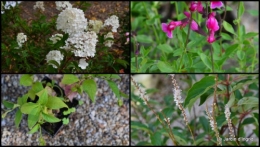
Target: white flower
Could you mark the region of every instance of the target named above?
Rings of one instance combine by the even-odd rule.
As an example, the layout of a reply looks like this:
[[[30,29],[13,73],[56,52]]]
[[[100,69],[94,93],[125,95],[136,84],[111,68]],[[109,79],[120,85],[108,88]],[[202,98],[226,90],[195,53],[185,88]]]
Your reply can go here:
[[[105,40],[107,41],[104,42],[105,46],[110,47],[113,45],[114,41],[112,40],[106,40],[108,38],[114,38],[113,35],[112,31],[111,33],[110,31],[108,34],[104,36]]]
[[[58,15],[58,16],[56,24],[57,29],[69,34],[75,34],[81,32],[83,32],[85,28],[86,30],[87,24],[87,20],[84,15],[84,12],[82,10],[75,8],[68,8],[64,10]]]
[[[58,1],[54,2],[56,3],[56,9],[58,10],[62,10],[68,8],[72,8],[72,6],[70,2],[68,1]]]
[[[22,45],[26,40],[27,42],[27,37],[28,36],[24,35],[24,33],[18,33],[17,38],[17,42],[19,46],[19,48],[23,46]]]
[[[119,21],[117,16],[116,15],[112,15],[111,17],[105,20],[104,26],[112,26],[112,32],[117,32],[117,28],[119,27]]]
[[[62,40],[60,39],[64,36],[61,34],[54,34],[56,35],[51,35],[53,36],[49,39],[53,42],[53,44],[57,43],[57,41]]]
[[[60,48],[67,49],[71,49],[75,56],[82,57],[94,57],[96,52],[96,44],[98,40],[97,41],[97,36],[95,32],[93,31],[89,32],[81,32],[76,34],[72,34],[65,42],[65,46]]]
[[[88,23],[88,29],[89,31],[93,31],[97,33],[99,33],[100,30],[103,26],[103,22],[100,20],[90,20]]]
[[[87,69],[85,68],[89,65],[88,64],[85,60],[86,59],[80,59],[79,64],[78,66],[82,69]]]
[[[60,51],[56,50],[52,50],[54,51],[50,51],[46,56],[46,59],[48,63],[50,60],[54,60],[59,63],[60,66],[60,61],[63,60],[64,56],[62,55]],[[55,68],[57,68],[57,66],[51,63],[50,64]]]
[[[43,11],[45,11],[44,4],[44,2],[42,1],[37,1],[35,6],[34,4],[34,9],[37,9],[38,8],[42,10]]]

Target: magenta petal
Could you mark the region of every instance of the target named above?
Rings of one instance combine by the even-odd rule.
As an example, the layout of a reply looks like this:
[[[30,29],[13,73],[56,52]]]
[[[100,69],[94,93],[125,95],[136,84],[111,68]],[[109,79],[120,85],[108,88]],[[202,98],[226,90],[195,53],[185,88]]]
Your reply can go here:
[[[220,8],[224,5],[223,4],[221,1],[211,1],[210,5],[211,9]]]
[[[167,32],[167,36],[168,38],[172,38],[173,36],[171,31],[169,32]]]
[[[199,13],[203,13],[203,6],[201,2],[198,2],[197,6],[197,10]]]
[[[186,11],[184,12],[183,12],[186,17],[190,18],[190,13]]]
[[[217,21],[215,17],[214,18],[214,14],[210,14],[208,20],[206,22],[207,28],[210,30],[216,31],[219,30],[219,26]]]
[[[166,33],[168,32],[168,25],[166,23],[162,23],[161,26],[162,26],[162,30]]]
[[[209,43],[213,43],[215,40],[214,35],[214,31],[211,31],[209,37],[208,36],[207,40]]]
[[[193,31],[199,30],[198,29],[198,24],[193,20],[192,19],[191,28]]]

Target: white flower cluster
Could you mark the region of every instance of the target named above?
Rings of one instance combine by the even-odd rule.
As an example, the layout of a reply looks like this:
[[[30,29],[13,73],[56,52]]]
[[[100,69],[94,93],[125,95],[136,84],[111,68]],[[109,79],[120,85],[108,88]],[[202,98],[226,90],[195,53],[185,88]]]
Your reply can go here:
[[[63,60],[64,56],[62,55],[60,51],[56,50],[52,50],[54,51],[51,51],[46,55],[46,59],[48,63],[50,60],[54,60],[58,62],[60,65],[60,61]],[[51,63],[50,64],[55,68],[57,68],[57,66]]]
[[[230,131],[229,133],[233,139],[234,138],[235,138],[234,132],[232,124],[230,117],[231,114],[228,106],[226,104],[225,109],[225,113],[224,111],[226,119],[228,123],[229,131]]]
[[[87,69],[85,68],[89,65],[88,64],[85,60],[86,59],[80,59],[79,64],[78,66],[82,69]]]
[[[19,48],[23,46],[22,45],[26,40],[27,42],[27,37],[28,36],[24,35],[24,33],[18,33],[17,38],[17,42],[19,46]]]
[[[105,39],[110,38],[114,39],[113,33],[111,32],[108,33],[108,34],[104,36],[104,39],[107,41],[104,42],[105,46],[110,47],[113,45],[114,41],[112,40],[107,40]]]
[[[68,8],[64,10],[58,15],[58,16],[56,24],[57,29],[69,34],[69,35],[74,34],[81,32],[83,32],[85,28],[86,30],[87,24],[87,19],[86,19],[83,11],[79,9],[75,8]]]
[[[38,8],[42,10],[43,11],[45,11],[44,4],[44,2],[42,1],[37,1],[35,5],[34,4],[34,9],[37,9]]]
[[[88,23],[88,29],[89,31],[93,31],[97,33],[99,33],[100,30],[103,26],[103,22],[100,20],[90,20]]]
[[[75,56],[84,57],[94,57],[95,55],[96,49],[95,51],[96,44],[98,40],[97,41],[97,36],[95,32],[93,31],[89,32],[81,32],[76,34],[72,34],[67,40],[66,39],[65,46],[61,48],[67,49],[71,49]]]
[[[68,8],[72,8],[72,6],[70,2],[68,1],[58,1],[54,2],[56,3],[56,9],[61,11],[62,10]]]
[[[61,34],[54,34],[56,35],[51,35],[53,36],[49,39],[53,42],[53,44],[57,43],[57,41],[62,40],[60,39],[64,36]]]
[[[117,16],[116,15],[112,15],[111,17],[105,20],[104,26],[112,26],[112,32],[117,32],[117,28],[119,27],[119,21]]]

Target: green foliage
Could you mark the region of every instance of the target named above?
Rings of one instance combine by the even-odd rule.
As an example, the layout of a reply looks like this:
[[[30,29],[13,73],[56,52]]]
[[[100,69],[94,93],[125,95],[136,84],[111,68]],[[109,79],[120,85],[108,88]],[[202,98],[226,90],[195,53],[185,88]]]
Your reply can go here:
[[[92,79],[88,79],[88,80],[83,81],[82,85],[83,87],[83,89],[88,95],[92,101],[93,102],[95,103],[95,100],[97,88],[96,82]]]
[[[132,85],[131,90],[131,137],[132,145],[176,145],[180,146],[185,145],[192,145],[197,146],[217,144],[216,133],[211,127],[209,118],[206,113],[206,105],[211,113],[217,124],[217,129],[222,140],[230,137],[225,111],[226,105],[229,109],[231,114],[230,118],[234,130],[236,138],[249,138],[252,140],[247,142],[239,141],[222,141],[222,145],[254,145],[258,142],[252,138],[258,137],[259,119],[259,75],[257,74],[181,74],[183,75],[175,74],[175,79],[181,91],[181,96],[183,100],[181,104],[185,111],[179,110],[180,107],[176,105],[176,101],[173,94],[169,95],[164,92],[172,91],[172,88],[176,88],[176,84],[173,84],[169,76],[161,75],[156,78],[161,80],[157,82],[165,84],[158,84],[155,93],[148,93],[149,89],[145,90],[146,95],[149,99],[146,103],[143,96],[141,98],[136,86]],[[188,124],[185,123],[183,111],[187,117]],[[213,108],[212,105],[215,97],[217,101]],[[172,132],[174,138],[173,140],[170,132]],[[165,122],[169,118],[169,123]],[[153,95],[160,95],[156,97]]]
[[[131,41],[133,48],[131,55],[131,72],[136,73],[194,73],[217,72],[228,72],[233,73],[237,72],[252,73],[259,71],[258,67],[259,59],[257,56],[259,52],[259,46],[255,44],[259,42],[258,32],[247,32],[247,28],[243,24],[242,17],[245,17],[246,12],[252,15],[254,19],[258,19],[258,10],[247,10],[242,1],[237,3],[237,12],[236,17],[232,24],[227,18],[223,20],[223,14],[228,14],[224,10],[234,12],[230,6],[225,5],[226,8],[210,10],[210,12],[215,11],[221,16],[221,20],[217,19],[219,26],[221,30],[220,34],[215,33],[215,38],[219,37],[215,42],[211,44],[207,42],[209,32],[206,25],[208,16],[204,17],[196,11],[192,14],[192,20],[196,21],[201,29],[205,31],[206,37],[193,31],[188,28],[189,24],[184,27],[176,27],[172,32],[173,36],[172,38],[168,38],[162,28],[162,23],[166,23],[168,24],[173,21],[183,21],[187,17],[182,13],[186,11],[189,12],[190,3],[180,2],[131,2],[131,28],[132,34]],[[202,2],[205,11],[205,2]],[[137,50],[139,50],[139,54],[135,54]],[[167,16],[172,16],[168,18]]]

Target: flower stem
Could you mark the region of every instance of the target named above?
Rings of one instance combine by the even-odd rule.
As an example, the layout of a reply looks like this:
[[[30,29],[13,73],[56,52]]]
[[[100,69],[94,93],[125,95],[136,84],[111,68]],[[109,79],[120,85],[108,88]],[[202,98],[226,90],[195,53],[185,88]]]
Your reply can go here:
[[[210,46],[211,56],[212,68],[212,72],[214,72],[214,63],[213,60],[214,62],[213,58],[213,54],[212,43]]]
[[[191,28],[189,27],[191,27],[192,17],[192,11],[191,13],[191,17],[189,21],[188,32],[185,45],[183,54],[181,56],[179,70],[180,73],[181,71],[182,64],[183,56],[186,52],[186,50],[187,46],[190,33]]]

